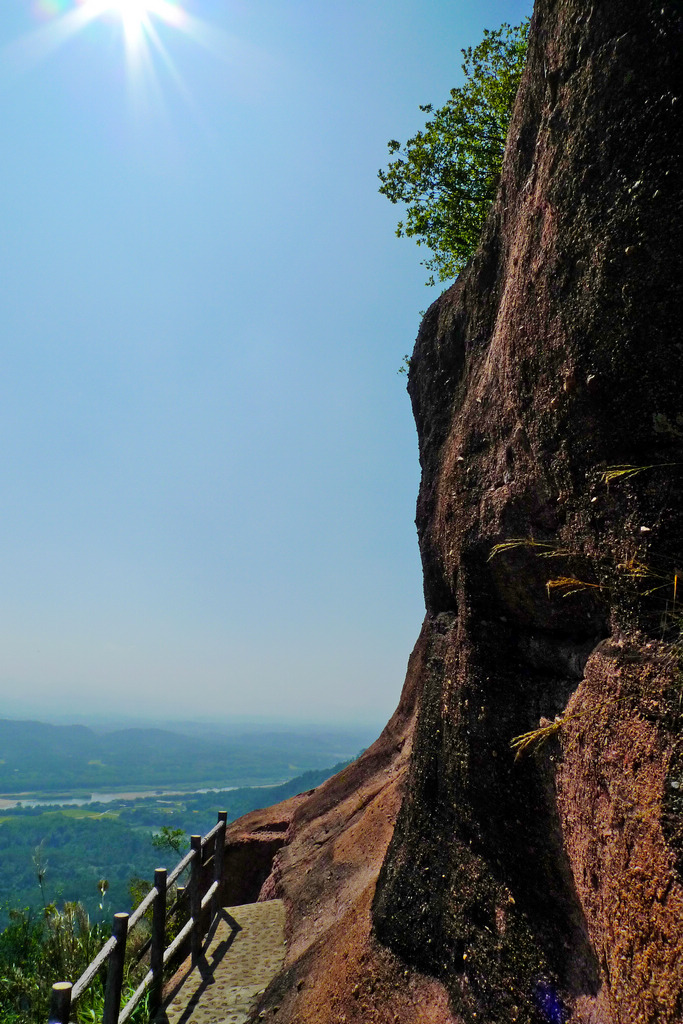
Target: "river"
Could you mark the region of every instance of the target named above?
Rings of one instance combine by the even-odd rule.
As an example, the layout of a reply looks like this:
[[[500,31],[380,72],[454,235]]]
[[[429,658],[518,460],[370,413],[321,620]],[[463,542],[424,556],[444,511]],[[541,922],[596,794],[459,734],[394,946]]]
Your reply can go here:
[[[87,797],[76,798],[72,797],[35,798],[30,794],[19,794],[15,796],[0,797],[0,811],[16,808],[20,803],[22,807],[79,806],[85,806],[97,803],[108,803],[120,800],[133,801],[144,798],[155,797],[162,799],[167,796],[189,796],[214,792],[228,792],[240,787],[230,786],[214,788],[203,788],[191,791],[161,790],[130,791],[119,793],[93,792]]]

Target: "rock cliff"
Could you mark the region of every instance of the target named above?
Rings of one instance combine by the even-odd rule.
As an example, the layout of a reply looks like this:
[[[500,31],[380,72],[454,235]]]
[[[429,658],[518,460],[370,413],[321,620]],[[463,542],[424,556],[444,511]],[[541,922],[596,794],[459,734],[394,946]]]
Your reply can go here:
[[[417,515],[427,612],[398,712],[376,745],[356,764],[309,796],[271,812],[289,828],[264,892],[282,895],[289,906],[288,968],[267,993],[259,1013],[292,1023],[371,1021],[557,1024],[679,1024],[683,1019],[683,686],[679,581],[683,581],[683,446],[681,297],[681,4],[670,0],[536,0],[528,60],[511,125],[499,192],[479,249],[459,281],[427,310],[410,364],[409,389],[418,430],[422,476]],[[515,761],[511,738],[544,727],[525,755]],[[267,815],[233,829],[267,826]]]

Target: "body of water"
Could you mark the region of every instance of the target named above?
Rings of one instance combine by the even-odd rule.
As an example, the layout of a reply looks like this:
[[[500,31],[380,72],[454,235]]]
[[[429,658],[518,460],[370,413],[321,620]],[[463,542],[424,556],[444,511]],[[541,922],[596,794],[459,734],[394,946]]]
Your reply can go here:
[[[0,811],[15,808],[20,804],[24,807],[77,806],[86,806],[97,803],[110,803],[116,801],[133,801],[144,798],[155,797],[162,799],[167,796],[189,796],[214,792],[227,792],[240,788],[235,786],[228,786],[215,788],[202,788],[191,791],[165,790],[130,791],[119,793],[94,792],[87,797],[68,797],[36,798],[29,794],[4,797],[0,797]]]

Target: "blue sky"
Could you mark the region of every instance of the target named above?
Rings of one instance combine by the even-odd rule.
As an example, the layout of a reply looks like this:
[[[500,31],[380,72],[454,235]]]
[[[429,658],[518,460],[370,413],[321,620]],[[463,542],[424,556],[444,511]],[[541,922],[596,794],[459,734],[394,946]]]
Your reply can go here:
[[[238,715],[382,722],[394,709],[423,613],[421,574],[413,520],[419,473],[415,432],[400,365],[413,343],[421,311],[435,298],[414,244],[393,236],[399,210],[377,193],[377,169],[387,163],[387,140],[404,139],[424,122],[419,103],[442,103],[460,79],[460,48],[478,42],[483,29],[530,14],[529,3],[366,0],[355,2],[188,0],[175,6],[197,20],[175,28],[152,18],[168,59],[153,51],[144,76],[125,42],[120,14],[110,9],[54,48],[60,29],[92,0],[4,0],[0,14],[0,115],[4,127],[0,182],[0,320],[3,371],[0,384],[0,698],[6,715],[130,712],[172,718]]]

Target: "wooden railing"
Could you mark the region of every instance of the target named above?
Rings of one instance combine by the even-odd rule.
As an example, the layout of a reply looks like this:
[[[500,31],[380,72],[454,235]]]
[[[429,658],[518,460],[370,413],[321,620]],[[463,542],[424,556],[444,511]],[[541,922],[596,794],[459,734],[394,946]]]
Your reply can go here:
[[[149,989],[149,1016],[152,1021],[161,1007],[164,969],[189,942],[192,962],[196,963],[202,952],[204,935],[210,930],[222,907],[221,896],[227,812],[219,812],[217,824],[203,837],[196,835],[191,836],[191,849],[168,875],[165,867],[155,870],[154,885],[132,914],[120,913],[114,915],[112,934],[99,953],[75,983],[60,982],[53,985],[48,1024],[69,1024],[71,1010],[106,963],[106,980],[102,1024],[124,1024]],[[120,1006],[124,975],[127,937],[152,908],[151,935],[137,953],[139,962],[149,952],[149,970],[124,1007]],[[166,947],[166,924],[189,901],[189,917],[171,943]],[[188,866],[190,870],[189,884],[176,890],[177,896],[172,907],[167,909],[167,895]]]

